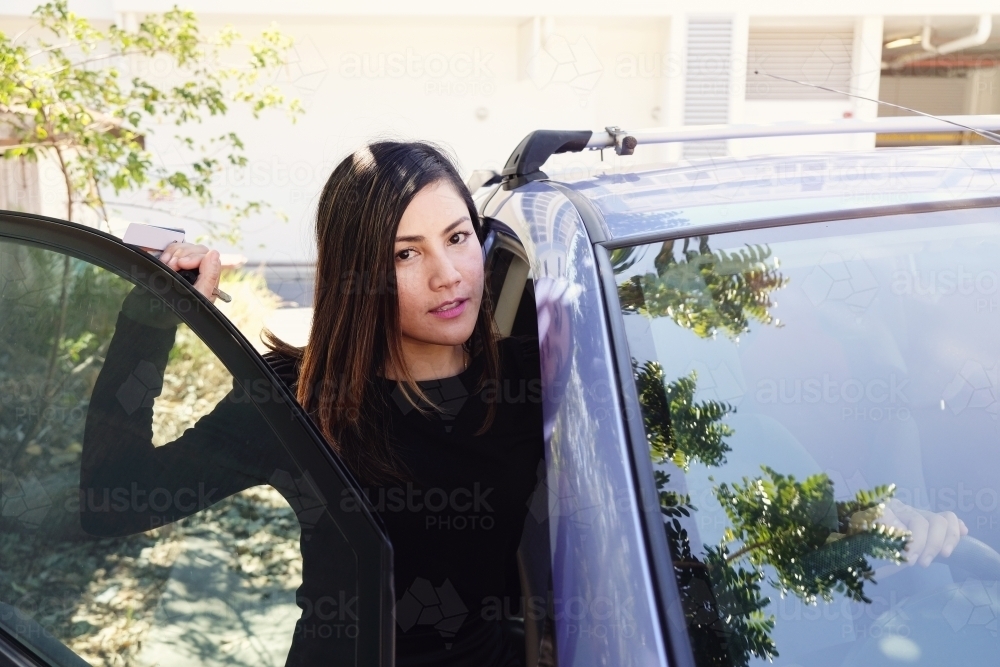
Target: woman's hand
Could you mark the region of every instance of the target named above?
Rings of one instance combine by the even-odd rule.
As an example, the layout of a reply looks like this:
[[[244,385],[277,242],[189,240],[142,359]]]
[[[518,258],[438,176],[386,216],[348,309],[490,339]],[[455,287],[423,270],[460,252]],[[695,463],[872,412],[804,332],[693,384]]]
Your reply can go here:
[[[160,257],[161,261],[175,271],[182,269],[199,269],[199,275],[193,287],[214,303],[217,295],[215,291],[219,284],[222,268],[220,254],[217,250],[209,250],[206,246],[187,243],[171,243],[163,252]]]
[[[952,512],[935,513],[911,507],[893,498],[888,502],[879,522],[891,527],[909,531],[911,535],[906,547],[907,560],[909,565],[918,563],[926,568],[937,556],[949,557],[961,537],[968,533],[968,527]]]

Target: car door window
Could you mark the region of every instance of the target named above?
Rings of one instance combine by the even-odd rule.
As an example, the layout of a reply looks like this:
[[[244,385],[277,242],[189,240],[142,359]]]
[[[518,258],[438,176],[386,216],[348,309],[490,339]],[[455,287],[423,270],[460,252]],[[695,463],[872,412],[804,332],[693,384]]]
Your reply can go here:
[[[611,253],[634,381],[654,470],[669,548],[696,661],[700,665],[810,665],[981,664],[997,656],[1000,503],[997,494],[1000,336],[1000,231],[996,209],[969,209],[681,238],[617,249]],[[969,531],[951,556],[909,566],[899,563],[907,546],[917,548],[919,526],[953,514]]]
[[[283,393],[249,363],[250,355],[224,336],[225,364],[185,322],[179,304],[202,308],[192,296],[169,302],[157,295],[156,283],[129,278],[124,262],[90,261],[54,247],[0,236],[0,631],[53,664],[200,665],[283,665],[291,649],[301,664],[323,664],[332,657],[345,664],[371,664],[387,658],[385,629],[390,570],[385,540],[370,519],[358,529],[357,502],[352,516],[339,509],[353,489],[336,476]],[[303,552],[322,553],[324,574],[313,578],[317,586],[303,586]],[[238,380],[230,369],[235,360],[242,365]]]

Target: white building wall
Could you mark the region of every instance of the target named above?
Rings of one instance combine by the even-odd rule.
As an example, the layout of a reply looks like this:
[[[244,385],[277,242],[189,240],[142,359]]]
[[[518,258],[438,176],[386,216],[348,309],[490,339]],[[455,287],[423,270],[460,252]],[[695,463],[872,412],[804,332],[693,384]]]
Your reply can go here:
[[[267,213],[243,224],[244,245],[236,249],[217,243],[223,251],[241,251],[254,261],[285,262],[309,260],[312,249],[312,214],[323,184],[337,162],[365,142],[379,138],[422,139],[438,142],[456,155],[465,174],[476,168],[501,169],[510,152],[529,131],[541,128],[597,129],[612,124],[633,128],[654,125],[664,76],[662,25],[620,20],[595,21],[567,18],[552,20],[549,38],[534,56],[534,74],[526,77],[519,72],[519,32],[525,21],[508,18],[354,18],[314,20],[293,17],[281,19],[280,28],[296,40],[292,63],[277,81],[288,93],[302,98],[306,111],[293,125],[279,112],[268,112],[257,121],[239,112],[184,130],[205,138],[233,129],[244,140],[250,163],[245,169],[228,168],[220,180],[225,190],[249,199],[263,199],[289,216],[288,224]],[[166,126],[147,136],[147,146],[167,165],[184,160],[173,139],[174,127]],[[596,152],[553,159],[553,169],[596,165],[600,156]],[[170,217],[143,209],[120,206],[122,219],[166,223]],[[64,216],[60,181],[49,177],[49,214]],[[240,20],[238,27],[247,36],[267,27],[271,21]],[[172,205],[175,212],[195,219],[204,214],[189,203]],[[184,225],[192,238],[202,231],[200,224],[188,219],[173,220]],[[207,32],[220,27],[225,21],[212,16],[202,20]],[[131,204],[148,205],[144,192],[129,199]]]
[[[257,260],[284,262],[309,260],[312,253],[312,219],[316,199],[334,163],[365,142],[379,137],[429,139],[454,151],[465,173],[478,168],[499,168],[525,133],[542,128],[599,129],[611,124],[627,128],[683,124],[688,17],[716,13],[734,17],[728,121],[748,123],[871,116],[872,106],[850,100],[745,100],[746,43],[750,27],[761,23],[826,25],[830,20],[855,26],[851,89],[877,95],[883,15],[976,14],[984,10],[983,0],[956,0],[945,7],[931,1],[846,0],[836,5],[757,0],[747,16],[747,5],[730,0],[678,1],[630,0],[608,3],[563,0],[485,4],[446,1],[417,5],[394,0],[360,3],[289,0],[278,6],[258,0],[204,0],[197,5],[207,32],[230,22],[247,35],[274,23],[297,40],[292,61],[277,81],[289,93],[301,97],[307,112],[293,126],[279,113],[266,114],[259,122],[239,113],[199,129],[206,137],[232,128],[245,140],[250,167],[225,173],[224,187],[245,197],[265,200],[290,216],[287,224],[266,213],[243,225],[245,243],[238,250]],[[810,138],[730,142],[730,152],[746,154],[870,147],[872,138]],[[70,0],[75,11],[105,21],[172,7],[174,0]],[[678,159],[677,146],[640,146],[630,159],[603,152],[608,166]],[[36,3],[32,0],[4,0],[0,10],[0,30],[11,33]],[[182,159],[172,144],[172,128],[164,128],[148,142],[164,164]],[[597,166],[599,153],[557,156],[549,163],[552,169]],[[169,218],[140,208],[120,208],[125,219],[165,223]],[[983,108],[993,104],[996,83],[984,80]],[[176,212],[198,218],[200,211],[179,204]],[[195,222],[182,220],[193,236],[200,230]],[[59,189],[42,174],[42,189]],[[148,204],[141,193],[132,203]],[[57,203],[58,193],[42,197]]]

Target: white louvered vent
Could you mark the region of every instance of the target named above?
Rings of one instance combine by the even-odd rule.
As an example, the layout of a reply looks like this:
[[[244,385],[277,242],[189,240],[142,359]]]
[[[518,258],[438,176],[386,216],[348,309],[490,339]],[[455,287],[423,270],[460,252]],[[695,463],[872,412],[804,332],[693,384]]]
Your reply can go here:
[[[758,69],[775,75],[845,91],[850,91],[851,66],[853,45],[853,27],[848,25],[831,27],[751,28],[749,34],[746,100],[781,100],[844,99],[842,95],[754,74]]]
[[[691,17],[688,22],[684,115],[684,125],[724,124],[729,121],[730,74],[732,65],[732,17]],[[714,142],[701,142],[684,144],[684,158],[723,156],[726,152],[726,141]]]

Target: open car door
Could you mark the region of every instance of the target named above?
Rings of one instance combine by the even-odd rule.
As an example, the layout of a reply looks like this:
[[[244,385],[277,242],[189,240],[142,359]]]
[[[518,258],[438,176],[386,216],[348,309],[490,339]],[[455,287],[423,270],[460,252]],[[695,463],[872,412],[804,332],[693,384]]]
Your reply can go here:
[[[357,484],[295,402],[293,394],[231,323],[178,275],[144,253],[92,228],[27,214],[0,212],[0,633],[0,664],[258,665],[310,664],[393,665],[392,549],[378,519],[370,513]],[[150,320],[121,312],[127,297],[134,306],[138,294]],[[321,578],[323,587],[303,586],[303,552],[317,554],[305,563],[307,579]],[[228,422],[244,440],[233,443],[231,428],[204,435]]]

